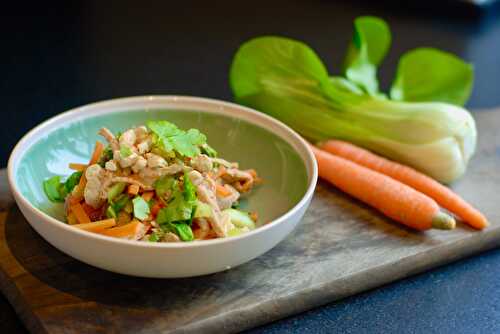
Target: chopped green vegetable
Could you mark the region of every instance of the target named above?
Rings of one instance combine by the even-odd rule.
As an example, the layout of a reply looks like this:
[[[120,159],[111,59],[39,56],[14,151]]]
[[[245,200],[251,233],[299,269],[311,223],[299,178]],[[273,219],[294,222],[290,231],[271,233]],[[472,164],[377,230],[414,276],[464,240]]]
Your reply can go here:
[[[217,157],[218,154],[217,151],[207,144],[206,143],[202,145],[201,148],[202,153],[203,153],[209,156],[210,157]]]
[[[176,231],[182,241],[190,241],[194,240],[194,236],[191,228],[188,224],[184,223],[176,223],[175,226]]]
[[[412,166],[445,183],[454,181],[464,173],[468,162],[475,151],[477,133],[474,120],[468,111],[460,107],[468,96],[472,82],[472,68],[457,58],[444,64],[445,54],[437,50],[411,53],[401,62],[396,80],[391,93],[392,99],[427,101],[436,99],[457,105],[438,102],[415,103],[390,100],[377,90],[376,68],[387,51],[390,35],[382,20],[370,18],[356,20],[356,32],[345,63],[346,78],[330,77],[325,67],[315,52],[303,43],[286,38],[274,37],[262,37],[251,40],[242,45],[236,54],[231,67],[230,82],[236,101],[262,111],[284,122],[313,142],[335,138],[352,142],[395,160]],[[415,66],[415,72],[407,68]],[[437,63],[429,64],[435,59]]]
[[[129,156],[133,153],[130,147],[123,145],[121,145],[120,148],[120,156],[123,158],[125,158]]]
[[[190,129],[187,131],[182,130],[173,124],[167,121],[151,121],[146,124],[154,134],[153,144],[160,147],[163,150],[167,152],[175,151],[182,156],[193,157],[200,154],[200,146],[206,143],[206,137],[196,129]]]
[[[60,181],[60,177],[58,176],[54,176],[44,181],[43,184],[44,191],[49,200],[53,202],[64,202],[64,199],[67,193],[66,192],[65,186]]]
[[[83,173],[81,171],[77,171],[73,173],[72,173],[65,182],[64,185],[66,194],[67,194],[71,193],[76,185],[78,184]]]
[[[127,205],[130,205],[130,210],[124,210],[128,213],[132,213],[133,211],[133,207],[132,202],[126,194],[123,194],[115,198],[116,199],[111,205],[116,214],[127,207]]]
[[[154,184],[155,191],[157,196],[166,199],[173,189],[176,186],[177,182],[173,177],[169,176],[166,175],[157,180]]]
[[[111,203],[115,197],[116,197],[121,194],[124,190],[126,186],[126,183],[122,182],[118,182],[111,187],[108,192],[108,202]]]
[[[133,199],[133,207],[134,217],[140,220],[144,220],[149,216],[150,212],[149,206],[147,202],[140,196],[138,196]]]
[[[117,217],[117,213],[114,208],[113,205],[109,205],[106,210],[106,217],[109,218],[115,218]]]
[[[184,175],[184,190],[182,191],[177,183],[173,190],[167,207],[161,209],[158,214],[156,220],[160,224],[178,222],[186,222],[190,224],[195,212],[197,203],[198,203],[195,189],[186,172]]]
[[[206,218],[212,217],[213,214],[211,206],[203,202],[199,201],[197,201],[195,213],[193,218],[199,218],[208,217]]]
[[[194,240],[194,236],[191,227],[186,223],[175,223],[167,222],[169,223],[165,223],[161,224],[161,227],[164,232],[171,232],[177,235],[183,241],[190,241]]]
[[[230,208],[225,210],[222,212],[226,212],[230,215],[231,221],[236,227],[241,228],[246,227],[251,230],[255,229],[255,223],[250,217],[248,213],[238,210]]]

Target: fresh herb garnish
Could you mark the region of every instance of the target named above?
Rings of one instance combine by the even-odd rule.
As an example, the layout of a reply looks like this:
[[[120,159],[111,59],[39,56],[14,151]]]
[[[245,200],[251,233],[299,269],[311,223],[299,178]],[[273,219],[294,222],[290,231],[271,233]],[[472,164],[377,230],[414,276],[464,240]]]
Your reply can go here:
[[[193,157],[200,154],[200,146],[206,143],[206,137],[198,129],[190,129],[186,131],[180,129],[175,125],[167,121],[151,121],[147,123],[147,125],[153,133],[153,144],[157,146],[161,149],[167,152],[176,151],[180,156]]]

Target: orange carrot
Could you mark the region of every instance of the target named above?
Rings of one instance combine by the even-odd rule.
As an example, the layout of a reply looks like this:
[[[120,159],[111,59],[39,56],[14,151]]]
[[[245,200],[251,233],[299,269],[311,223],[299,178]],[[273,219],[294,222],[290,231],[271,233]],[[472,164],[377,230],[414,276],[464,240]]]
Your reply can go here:
[[[69,168],[76,171],[80,171],[84,172],[87,167],[87,165],[86,164],[74,163],[69,163]]]
[[[216,194],[220,196],[221,197],[226,197],[230,195],[231,195],[231,191],[226,188],[225,186],[218,184],[216,184]]]
[[[452,217],[441,211],[436,202],[427,196],[404,184],[389,177],[345,159],[311,146],[318,164],[319,175],[343,191],[380,211],[392,219],[418,230],[426,230],[431,228],[446,229],[452,229],[456,226]]]
[[[147,202],[151,200],[152,199],[154,195],[154,191],[147,191],[142,194],[142,198]]]
[[[98,232],[98,233],[109,236],[116,237],[129,237],[133,236],[137,233],[139,228],[140,228],[142,223],[135,219],[129,223],[121,226],[103,230]]]
[[[99,141],[96,141],[95,147],[93,153],[89,162],[89,165],[96,164],[99,160],[101,156],[104,149],[104,145]]]
[[[74,225],[78,224],[78,220],[77,222],[75,215],[71,212],[67,215],[67,221],[69,225]]]
[[[108,219],[90,223],[79,224],[73,225],[72,226],[80,229],[92,232],[96,232],[97,233],[106,229],[112,227],[116,225],[116,222],[114,218],[110,218],[112,219]]]
[[[133,195],[137,195],[139,191],[139,185],[135,184],[130,184],[128,187],[128,191],[127,189],[128,194]]]
[[[321,149],[354,162],[383,174],[387,175],[421,192],[434,199],[440,205],[462,219],[471,226],[477,229],[483,229],[489,225],[486,217],[450,189],[424,174],[412,168],[387,159],[379,156],[369,151],[347,142],[336,140],[329,140],[319,145]]]
[[[76,204],[71,205],[71,211],[74,215],[77,220],[80,224],[84,224],[91,223],[91,221],[89,217],[80,203],[76,203]]]

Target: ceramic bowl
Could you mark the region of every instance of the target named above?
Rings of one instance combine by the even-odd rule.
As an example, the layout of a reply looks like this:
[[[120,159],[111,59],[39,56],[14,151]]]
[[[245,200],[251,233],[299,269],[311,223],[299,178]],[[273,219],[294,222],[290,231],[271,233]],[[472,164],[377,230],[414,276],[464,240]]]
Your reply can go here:
[[[317,167],[312,153],[304,140],[288,127],[276,120],[259,112],[234,104],[210,99],[178,96],[147,96],[117,99],[91,104],[65,112],[37,126],[22,138],[11,154],[8,165],[8,177],[11,189],[18,206],[31,226],[47,241],[61,251],[81,261],[106,270],[135,276],[163,278],[197,276],[229,269],[246,262],[268,251],[286,237],[301,220],[311,200],[317,179]],[[239,161],[241,168],[255,168],[265,182],[253,191],[245,202],[246,208],[258,212],[260,221],[265,223],[253,231],[236,237],[181,243],[155,243],[134,241],[112,238],[76,229],[64,223],[63,205],[48,202],[42,188],[43,180],[54,175],[69,175],[68,162],[87,162],[96,140],[103,140],[96,135],[99,128],[105,126],[115,132],[151,120],[166,119],[183,128],[197,128],[207,135],[210,145],[218,151],[220,156],[232,161]]]

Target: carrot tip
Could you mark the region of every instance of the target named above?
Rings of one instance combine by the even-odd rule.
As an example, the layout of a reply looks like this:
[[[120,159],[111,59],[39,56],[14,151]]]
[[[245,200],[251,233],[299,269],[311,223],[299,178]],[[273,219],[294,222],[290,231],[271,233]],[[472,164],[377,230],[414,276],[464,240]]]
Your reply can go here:
[[[455,219],[451,216],[445,213],[440,211],[433,217],[432,222],[432,227],[436,229],[447,230],[451,230],[455,228],[456,227],[456,223]]]

